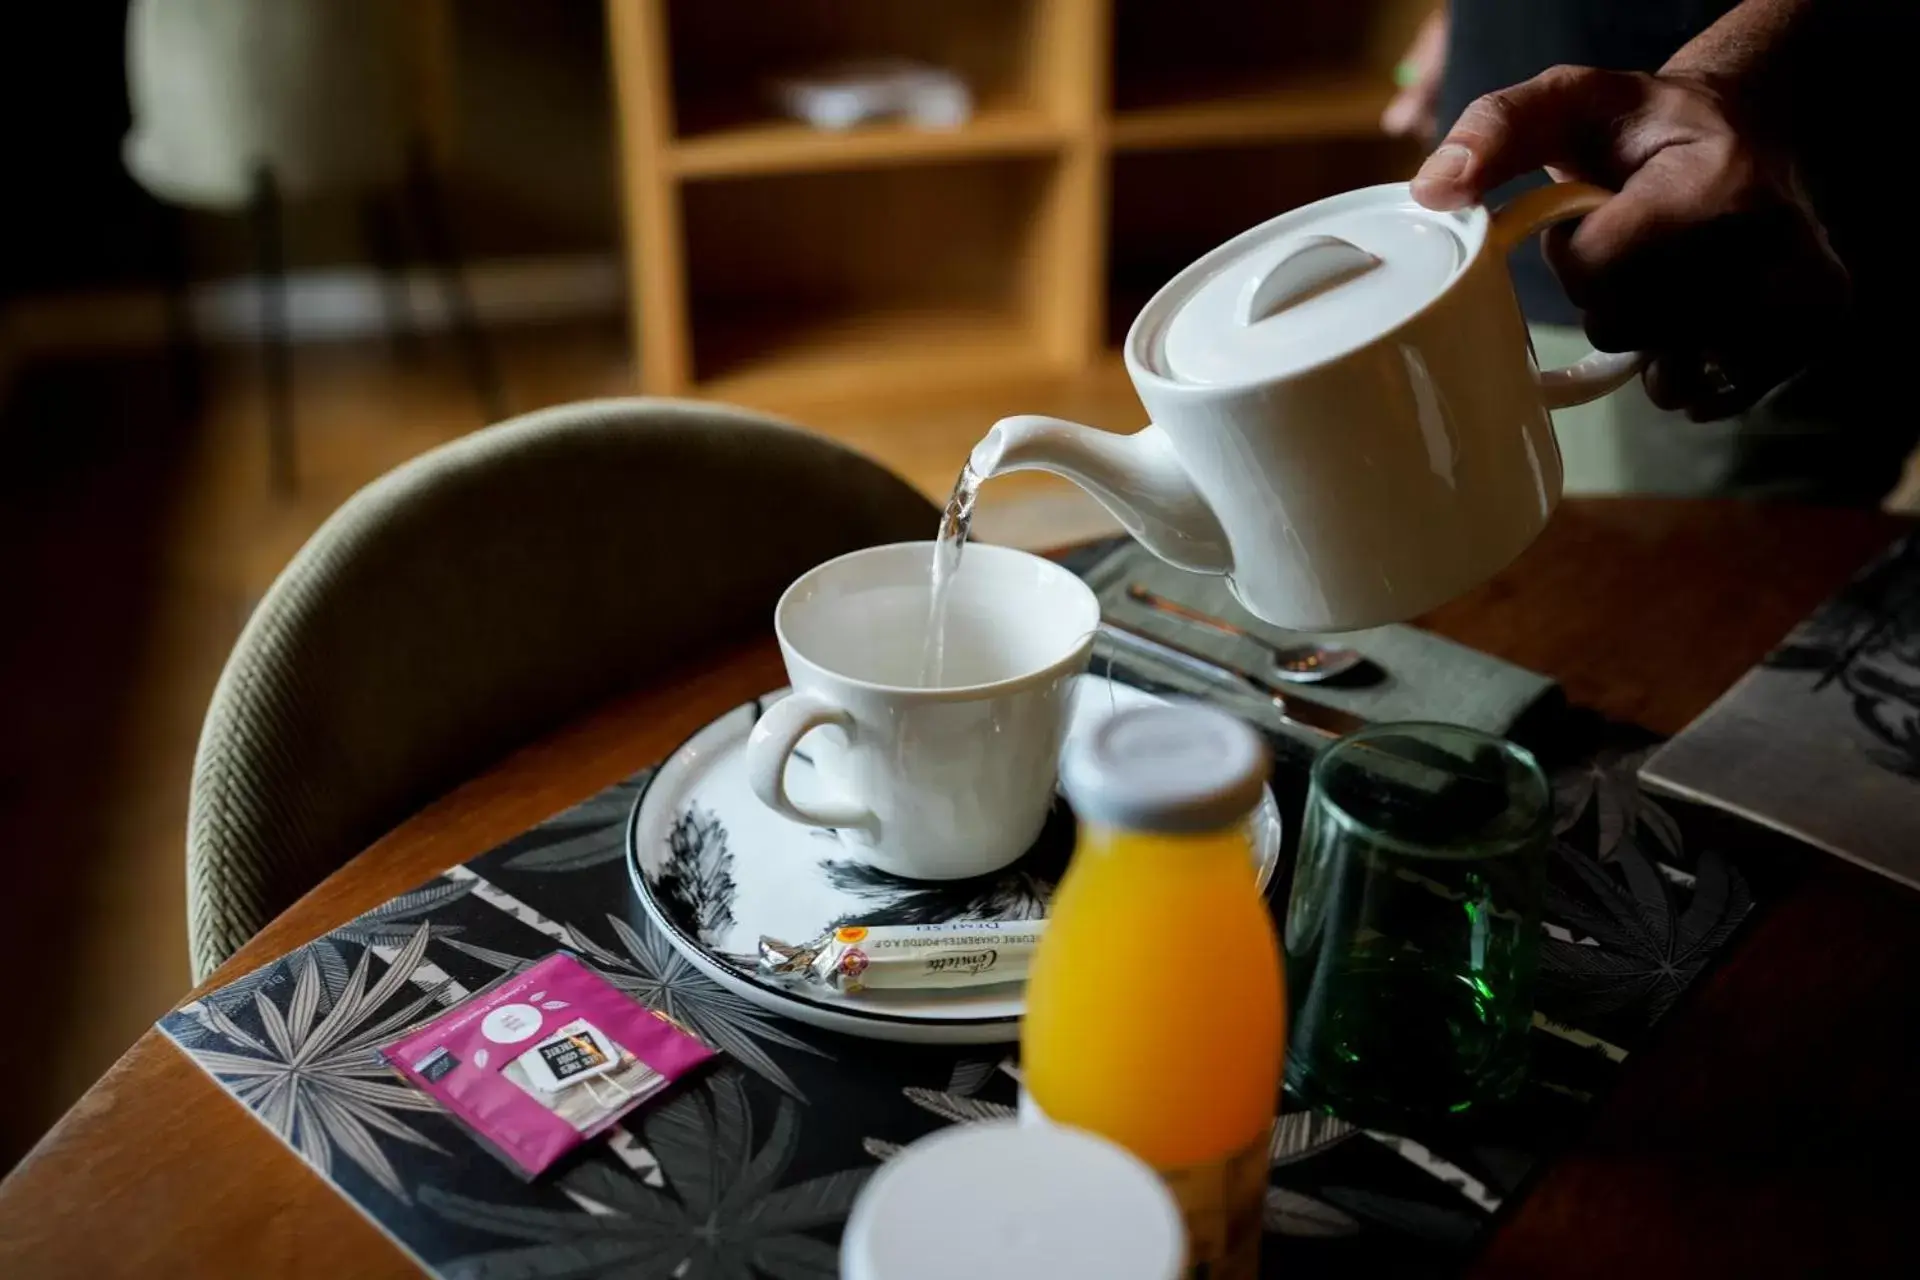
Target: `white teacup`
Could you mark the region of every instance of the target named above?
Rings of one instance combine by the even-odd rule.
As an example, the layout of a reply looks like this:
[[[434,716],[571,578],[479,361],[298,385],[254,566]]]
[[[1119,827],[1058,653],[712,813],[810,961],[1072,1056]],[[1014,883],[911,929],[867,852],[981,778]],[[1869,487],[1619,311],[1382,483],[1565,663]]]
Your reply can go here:
[[[750,785],[764,803],[797,823],[838,829],[851,850],[882,870],[917,879],[953,879],[994,871],[1019,857],[1039,835],[1053,799],[1058,757],[1069,718],[1073,679],[1086,665],[1099,621],[1099,603],[1087,584],[1057,564],[1027,553],[997,546],[970,545],[952,582],[941,687],[922,687],[920,675],[930,593],[931,541],[866,548],[824,563],[797,579],[778,602],[774,621],[793,692],[762,714],[745,749]],[[785,770],[804,737],[806,757],[837,798],[831,802],[801,805],[788,795]]]

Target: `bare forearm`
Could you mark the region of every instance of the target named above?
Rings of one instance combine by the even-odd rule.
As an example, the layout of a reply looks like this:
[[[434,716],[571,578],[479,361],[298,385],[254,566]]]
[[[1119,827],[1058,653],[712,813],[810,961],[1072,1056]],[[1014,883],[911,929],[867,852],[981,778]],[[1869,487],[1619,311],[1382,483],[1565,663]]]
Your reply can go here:
[[[1866,8],[1856,0],[1745,0],[1677,52],[1661,69],[1662,74],[1691,78],[1709,84],[1754,127],[1783,140],[1798,132],[1794,125],[1806,103],[1806,91],[1816,84],[1828,96],[1845,89],[1837,74],[1851,42],[1868,34],[1861,26]]]
[[[1680,49],[1662,68],[1663,73],[1687,75],[1732,83],[1745,83],[1783,69],[1781,63],[1804,55],[1808,36],[1818,27],[1818,12],[1835,6],[1838,0],[1745,0]]]

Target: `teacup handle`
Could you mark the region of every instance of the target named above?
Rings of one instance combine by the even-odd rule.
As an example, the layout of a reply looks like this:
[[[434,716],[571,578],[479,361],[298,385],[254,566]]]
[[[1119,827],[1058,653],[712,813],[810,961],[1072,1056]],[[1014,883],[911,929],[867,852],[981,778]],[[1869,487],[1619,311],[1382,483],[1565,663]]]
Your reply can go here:
[[[1493,215],[1490,236],[1504,254],[1547,226],[1592,212],[1615,194],[1588,183],[1562,182],[1528,190],[1506,204]],[[1573,363],[1560,369],[1535,371],[1544,404],[1549,410],[1566,408],[1586,403],[1621,387],[1639,372],[1645,361],[1644,352],[1605,353],[1595,350]]]
[[[829,803],[802,808],[789,797],[785,781],[787,765],[802,738],[813,729],[831,725],[853,734],[854,720],[850,713],[814,693],[796,690],[763,712],[752,730],[744,754],[750,787],[759,799],[778,814],[803,825],[833,828],[874,826],[876,816],[866,807],[850,802]]]

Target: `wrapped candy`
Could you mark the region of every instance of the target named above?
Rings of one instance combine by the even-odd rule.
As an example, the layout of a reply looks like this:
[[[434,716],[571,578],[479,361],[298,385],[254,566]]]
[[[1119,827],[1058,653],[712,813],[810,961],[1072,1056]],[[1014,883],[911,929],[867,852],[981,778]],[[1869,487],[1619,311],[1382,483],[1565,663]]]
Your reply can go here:
[[[806,943],[794,944],[763,936],[759,944],[760,973],[796,984],[811,984],[850,994],[866,991],[950,989],[1024,981],[1046,921],[1040,920],[1002,922],[967,922],[898,926],[844,925]]]

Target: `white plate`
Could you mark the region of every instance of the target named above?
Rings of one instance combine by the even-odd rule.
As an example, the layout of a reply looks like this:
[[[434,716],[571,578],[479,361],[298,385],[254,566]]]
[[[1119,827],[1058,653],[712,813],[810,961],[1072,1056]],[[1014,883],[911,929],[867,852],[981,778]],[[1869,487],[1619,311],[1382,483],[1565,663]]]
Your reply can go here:
[[[751,966],[761,936],[799,942],[818,936],[837,923],[915,923],[976,919],[1013,920],[1043,917],[1057,877],[1071,852],[1075,823],[1061,801],[1031,852],[991,876],[952,882],[909,881],[873,870],[842,847],[836,834],[794,824],[765,808],[748,787],[741,751],[763,708],[786,694],[784,689],[735,708],[702,728],[665,760],[636,801],[627,830],[628,869],[642,906],[670,943],[708,976],[756,1005],[803,1022],[868,1038],[924,1043],[994,1043],[1016,1040],[1025,992],[1018,983],[942,994],[868,993],[854,996],[763,981]],[[1069,735],[1085,730],[1115,709],[1161,701],[1155,696],[1096,677],[1080,676]],[[1266,889],[1281,852],[1281,822],[1270,790],[1254,816],[1257,884]],[[819,798],[819,783],[798,756],[787,778],[790,791],[800,801]]]

